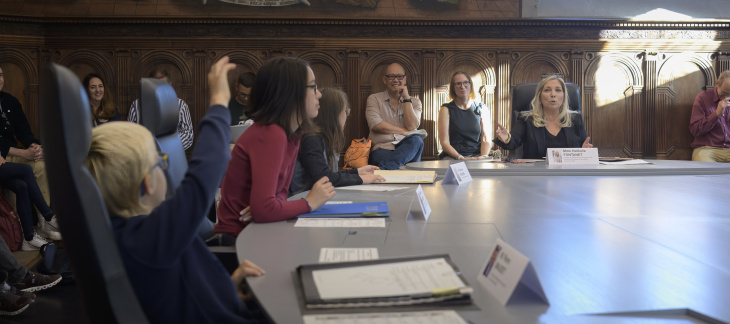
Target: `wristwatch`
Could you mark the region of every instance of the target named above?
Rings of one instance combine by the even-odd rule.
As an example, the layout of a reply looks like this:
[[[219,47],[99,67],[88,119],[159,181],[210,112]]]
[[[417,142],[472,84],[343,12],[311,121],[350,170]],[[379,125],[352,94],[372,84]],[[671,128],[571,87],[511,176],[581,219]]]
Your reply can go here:
[[[403,99],[402,102],[405,103],[407,102],[412,103],[412,98],[408,98],[410,99]]]

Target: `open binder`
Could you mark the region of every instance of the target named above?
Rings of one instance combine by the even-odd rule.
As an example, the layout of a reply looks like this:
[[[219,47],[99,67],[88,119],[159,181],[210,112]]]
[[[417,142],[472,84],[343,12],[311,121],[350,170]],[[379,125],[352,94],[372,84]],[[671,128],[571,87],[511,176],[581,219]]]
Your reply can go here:
[[[425,256],[324,264],[301,265],[296,269],[302,288],[305,306],[310,309],[362,307],[372,307],[418,305],[445,305],[470,304],[472,290],[466,283],[457,267],[453,263],[448,255]],[[434,279],[428,275],[439,277]]]
[[[389,208],[387,202],[383,201],[378,202],[351,203],[339,204],[326,204],[314,211],[299,215],[300,218],[309,218],[354,217],[389,217]]]

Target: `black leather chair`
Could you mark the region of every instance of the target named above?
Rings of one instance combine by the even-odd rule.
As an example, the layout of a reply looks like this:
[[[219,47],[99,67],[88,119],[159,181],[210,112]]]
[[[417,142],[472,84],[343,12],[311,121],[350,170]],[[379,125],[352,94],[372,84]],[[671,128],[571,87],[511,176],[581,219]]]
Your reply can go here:
[[[512,126],[515,123],[521,112],[532,110],[531,103],[534,97],[539,83],[521,83],[512,88]],[[579,86],[572,83],[566,83],[570,109],[575,111],[582,112],[582,108],[581,104],[582,100]],[[509,152],[509,158],[522,158],[522,147]]]
[[[188,167],[185,151],[177,130],[179,118],[179,112],[177,95],[171,85],[165,81],[151,78],[142,78],[141,83],[141,98],[139,108],[140,124],[146,127],[153,135],[156,140],[158,150],[167,154],[169,165],[166,175],[168,183],[167,197],[171,197],[182,182]]]
[[[147,323],[146,317],[129,281],[112,232],[108,213],[97,186],[84,164],[89,149],[91,137],[91,116],[87,95],[77,76],[67,68],[52,63],[43,72],[40,97],[40,120],[49,188],[68,254],[75,273],[88,316],[91,323]]]

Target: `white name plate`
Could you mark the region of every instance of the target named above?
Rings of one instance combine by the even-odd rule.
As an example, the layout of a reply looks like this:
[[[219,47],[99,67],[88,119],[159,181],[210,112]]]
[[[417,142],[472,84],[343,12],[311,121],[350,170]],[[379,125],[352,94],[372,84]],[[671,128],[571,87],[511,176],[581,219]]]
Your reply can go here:
[[[465,162],[461,162],[459,163],[451,164],[448,169],[443,180],[442,179],[442,184],[457,182],[459,186],[460,185],[471,182],[473,180],[469,172]]]
[[[540,283],[535,270],[528,258],[500,239],[497,239],[495,246],[490,254],[478,276],[477,281],[491,294],[497,298],[502,305],[506,305],[514,294],[515,290],[520,283],[525,286],[547,304],[549,303]]]
[[[547,153],[546,160],[548,164],[557,165],[598,165],[599,161],[597,148],[548,148]]]
[[[431,208],[426,198],[425,194],[421,185],[419,184],[416,190],[415,200],[417,201],[418,207],[413,206],[413,203],[411,203],[411,207],[409,209],[409,214],[406,219],[416,220],[419,219],[428,220],[431,212]]]

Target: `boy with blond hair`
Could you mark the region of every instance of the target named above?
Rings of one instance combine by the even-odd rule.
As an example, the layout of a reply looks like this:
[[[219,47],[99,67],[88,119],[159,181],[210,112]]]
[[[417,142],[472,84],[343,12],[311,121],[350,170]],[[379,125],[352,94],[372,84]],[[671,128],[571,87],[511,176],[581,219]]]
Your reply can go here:
[[[226,74],[236,66],[229,62],[228,57],[224,57],[212,66],[208,78],[210,90],[210,108],[200,123],[198,140],[206,144],[195,147],[185,178],[173,197],[165,201],[167,186],[164,171],[167,166],[167,155],[157,151],[152,135],[145,127],[132,123],[108,123],[93,129],[90,150],[85,164],[96,181],[111,216],[114,235],[128,275],[144,311],[151,323],[210,323],[250,323],[257,322],[240,298],[240,284],[245,276],[262,275],[264,271],[249,261],[244,261],[229,279],[225,269],[197,235],[198,226],[213,201],[216,190],[221,181],[230,157],[228,146],[230,139],[230,115],[226,107],[230,98]]]

